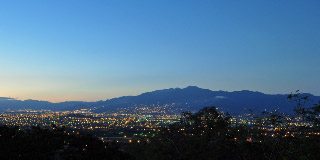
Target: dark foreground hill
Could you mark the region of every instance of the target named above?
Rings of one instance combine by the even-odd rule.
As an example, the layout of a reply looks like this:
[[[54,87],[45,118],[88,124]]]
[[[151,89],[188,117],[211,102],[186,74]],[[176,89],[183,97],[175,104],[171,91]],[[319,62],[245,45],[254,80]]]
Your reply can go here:
[[[104,112],[121,108],[137,106],[139,107],[146,106],[168,105],[174,107],[178,107],[185,108],[189,110],[198,110],[206,106],[218,106],[221,110],[233,113],[244,113],[251,109],[259,112],[265,109],[270,110],[279,109],[286,112],[292,111],[292,109],[295,103],[288,100],[286,95],[277,94],[275,95],[266,94],[259,92],[255,92],[246,90],[230,92],[222,91],[213,91],[208,89],[204,89],[193,86],[190,86],[182,89],[174,88],[154,91],[152,92],[147,92],[137,96],[125,96],[104,101],[92,102],[84,102],[76,101],[57,103],[51,103],[46,101],[28,100],[23,101],[9,98],[0,98],[0,111],[24,109],[42,109],[63,111],[67,110],[84,109],[95,108],[94,112]],[[311,105],[319,101],[320,97],[305,93],[303,96],[308,96],[310,100],[307,105]]]

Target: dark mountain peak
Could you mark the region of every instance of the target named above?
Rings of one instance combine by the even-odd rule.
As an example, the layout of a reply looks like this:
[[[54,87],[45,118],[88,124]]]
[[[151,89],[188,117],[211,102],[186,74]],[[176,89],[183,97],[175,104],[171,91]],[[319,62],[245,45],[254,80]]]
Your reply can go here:
[[[180,87],[165,89],[157,90],[149,92],[146,92],[139,95],[138,96],[146,94],[161,93],[167,93],[181,91],[190,90],[188,91],[192,90],[195,91],[206,90],[208,89],[203,89],[196,86],[189,86],[185,88],[178,88]]]
[[[196,86],[188,86],[185,88],[183,89],[203,89]]]
[[[192,92],[205,92],[212,91],[208,89],[204,89],[196,86],[189,86],[180,90],[183,90],[181,91]]]
[[[246,90],[243,90],[239,91],[234,91],[230,93],[240,94],[244,96],[259,95],[268,95],[266,94],[261,92],[255,91]]]
[[[185,88],[172,88],[166,89],[143,93],[137,96],[138,97],[148,97],[153,98],[157,97],[168,98],[172,99],[173,98],[179,98],[183,97],[184,98],[188,98],[186,97],[192,98],[192,96],[201,96],[205,94],[210,94],[212,91],[208,89],[203,89],[196,86],[189,86]],[[135,97],[134,95],[133,97]],[[153,97],[150,97],[151,96]]]

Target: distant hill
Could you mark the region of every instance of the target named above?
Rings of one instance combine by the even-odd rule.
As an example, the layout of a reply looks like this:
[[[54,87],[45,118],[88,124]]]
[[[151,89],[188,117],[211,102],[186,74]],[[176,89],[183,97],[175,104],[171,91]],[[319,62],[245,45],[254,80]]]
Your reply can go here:
[[[21,101],[23,100],[17,100],[12,98],[0,97],[0,112],[12,110],[28,109],[37,110],[41,110],[41,109],[45,110],[62,111],[79,109],[84,108],[88,108],[88,106],[90,102],[82,102],[76,101],[57,103],[53,103],[46,101],[31,100],[27,100]]]
[[[144,93],[137,96],[125,96],[104,101],[92,102],[88,102],[74,101],[58,103],[51,103],[46,101],[28,100],[23,101],[4,97],[0,97],[0,111],[24,109],[38,109],[57,110],[61,111],[88,108],[96,108],[94,112],[105,112],[109,110],[113,110],[121,107],[122,108],[136,106],[146,106],[163,105],[168,104],[174,107],[181,107],[186,108],[189,110],[198,110],[206,106],[218,106],[221,110],[233,113],[243,113],[250,109],[259,112],[265,109],[269,110],[278,109],[278,108],[282,111],[291,112],[295,103],[291,102],[287,99],[287,95],[283,95],[279,94],[275,95],[266,94],[259,92],[255,92],[246,90],[230,92],[222,91],[213,91],[208,89],[204,89],[193,86],[190,86],[182,89],[178,88],[167,89]],[[319,96],[315,96],[306,93],[305,95],[309,96],[311,100],[307,105],[311,105],[318,102],[320,98]]]
[[[145,105],[149,106],[155,104],[161,105],[174,103],[176,107],[185,107],[191,110],[198,110],[204,107],[209,106],[216,106],[220,108],[224,111],[232,113],[242,113],[247,112],[248,109],[252,109],[259,112],[265,109],[270,110],[279,109],[285,112],[291,112],[295,104],[287,99],[287,95],[283,95],[279,94],[275,95],[266,94],[259,92],[255,92],[246,90],[230,92],[222,91],[212,91],[208,89],[204,89],[193,86],[190,86],[182,89],[175,88],[160,90],[144,93],[140,95],[136,96],[128,96],[117,98],[102,102],[103,108],[96,109],[96,112],[103,112],[111,108],[126,107],[137,105],[139,106]],[[314,96],[310,94],[302,94],[309,96],[311,100],[307,105],[311,105],[319,101],[320,97]]]

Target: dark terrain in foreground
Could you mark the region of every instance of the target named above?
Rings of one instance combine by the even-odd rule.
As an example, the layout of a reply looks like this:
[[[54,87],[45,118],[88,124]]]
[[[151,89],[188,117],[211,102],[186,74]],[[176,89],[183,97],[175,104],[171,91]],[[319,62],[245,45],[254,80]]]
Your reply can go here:
[[[74,160],[87,159],[157,159],[179,159],[242,160],[312,160],[320,158],[320,153],[318,150],[320,147],[320,104],[308,105],[304,105],[309,98],[300,94],[292,94],[287,97],[297,103],[292,107],[294,114],[288,117],[278,111],[265,111],[259,116],[253,114],[254,124],[234,124],[230,123],[230,116],[217,111],[215,107],[204,108],[195,113],[188,112],[184,112],[179,122],[163,127],[156,132],[155,136],[149,137],[140,137],[141,140],[130,143],[120,143],[116,141],[102,141],[92,135],[85,133],[81,133],[71,134],[67,133],[64,127],[60,128],[53,125],[49,128],[31,127],[31,129],[22,130],[18,127],[14,127],[0,126],[0,159],[70,159]]]

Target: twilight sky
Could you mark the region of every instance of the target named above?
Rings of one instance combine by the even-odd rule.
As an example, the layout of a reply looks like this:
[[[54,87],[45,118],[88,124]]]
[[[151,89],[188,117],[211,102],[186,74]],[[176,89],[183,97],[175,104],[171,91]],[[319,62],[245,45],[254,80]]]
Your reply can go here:
[[[320,69],[319,65],[320,55],[320,0],[314,0],[251,0],[240,1],[188,0],[126,0],[102,1],[66,0],[45,1],[39,0],[4,1],[0,2],[0,97],[12,97],[20,99],[35,99],[56,102],[68,100],[78,100],[93,101],[127,95],[136,95],[143,92],[166,88],[185,87],[189,85],[195,85],[206,89],[232,91],[245,89],[274,94],[279,93],[289,93],[299,89],[304,92],[320,95]]]

